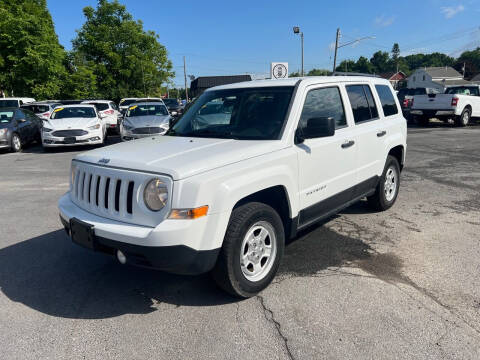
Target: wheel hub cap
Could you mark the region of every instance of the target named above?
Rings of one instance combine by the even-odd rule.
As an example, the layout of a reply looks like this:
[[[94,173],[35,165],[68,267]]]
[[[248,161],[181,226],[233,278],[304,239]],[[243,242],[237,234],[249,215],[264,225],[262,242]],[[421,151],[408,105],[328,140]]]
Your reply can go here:
[[[253,282],[260,281],[269,273],[273,265],[276,255],[277,248],[276,243],[276,238],[274,228],[268,222],[260,221],[251,226],[243,239],[240,254],[240,264],[242,272],[246,279]]]
[[[384,187],[385,197],[387,201],[392,201],[395,196],[397,189],[397,178],[396,171],[393,167],[389,167],[386,173]]]

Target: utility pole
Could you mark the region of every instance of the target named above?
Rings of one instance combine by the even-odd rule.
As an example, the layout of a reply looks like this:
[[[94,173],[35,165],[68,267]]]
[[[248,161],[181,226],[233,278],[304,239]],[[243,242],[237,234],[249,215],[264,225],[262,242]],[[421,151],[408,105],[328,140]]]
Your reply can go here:
[[[184,76],[185,90],[186,98],[187,104],[189,100],[188,93],[187,85],[186,70],[186,61],[185,56],[183,56],[184,66]]]
[[[334,56],[333,73],[335,73],[336,69],[336,65],[337,55],[338,45],[340,34],[340,28],[337,28],[336,34],[335,51]]]
[[[466,62],[464,62],[463,67],[463,79],[465,79],[465,74],[466,66]]]

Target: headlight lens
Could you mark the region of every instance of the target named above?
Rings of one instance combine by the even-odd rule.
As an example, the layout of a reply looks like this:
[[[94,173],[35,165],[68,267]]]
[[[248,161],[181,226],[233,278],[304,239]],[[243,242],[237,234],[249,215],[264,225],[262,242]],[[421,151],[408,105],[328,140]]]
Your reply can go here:
[[[100,124],[96,124],[96,125],[88,127],[89,130],[93,130],[98,129],[100,128]]]
[[[0,136],[2,136],[6,134],[7,133],[7,129],[3,128],[5,129],[0,129]]]
[[[144,202],[148,209],[152,211],[159,211],[165,207],[167,203],[168,197],[168,189],[166,184],[162,180],[158,179],[153,179],[149,181],[144,191]]]
[[[52,132],[53,129],[48,128],[44,127],[43,126],[42,131],[47,133]]]

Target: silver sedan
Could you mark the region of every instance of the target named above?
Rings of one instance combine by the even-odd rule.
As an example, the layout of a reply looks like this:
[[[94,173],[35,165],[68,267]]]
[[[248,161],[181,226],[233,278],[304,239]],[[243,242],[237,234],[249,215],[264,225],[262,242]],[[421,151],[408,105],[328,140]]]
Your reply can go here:
[[[120,126],[121,139],[125,141],[156,135],[163,135],[169,128],[171,117],[165,105],[157,102],[147,102],[143,103],[136,103],[129,107]]]

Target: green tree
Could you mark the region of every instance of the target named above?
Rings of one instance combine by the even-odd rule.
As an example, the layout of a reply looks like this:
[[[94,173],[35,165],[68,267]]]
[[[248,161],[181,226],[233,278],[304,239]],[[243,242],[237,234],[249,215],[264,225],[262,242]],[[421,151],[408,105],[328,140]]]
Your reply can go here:
[[[81,99],[92,99],[100,97],[98,92],[96,76],[93,71],[95,65],[90,62],[88,62],[78,54],[71,52],[66,56],[65,66],[67,71],[63,80],[63,84],[61,96],[62,98]]]
[[[355,70],[356,62],[352,60],[344,60],[336,67],[336,71],[341,72],[354,72]]]
[[[364,73],[372,73],[374,72],[374,68],[373,66],[368,59],[362,56],[361,56],[355,64],[354,69],[355,72]]]
[[[475,50],[467,51],[463,52],[456,61],[455,65],[454,67],[461,73],[463,73],[463,67],[465,64],[465,78],[469,79],[476,75],[480,72],[480,48],[476,48]]]
[[[390,61],[389,54],[388,52],[376,51],[373,55],[370,60],[370,62],[373,67],[374,72],[377,74],[385,73],[391,71],[392,71],[392,62]]]
[[[46,0],[0,0],[0,88],[10,95],[25,96],[32,96],[38,99],[53,98],[57,97],[60,92],[61,80],[64,75],[65,69],[63,64],[65,55],[65,51],[59,43],[51,16],[47,8]]]
[[[311,70],[305,75],[310,76],[326,76],[331,75],[331,71],[324,69],[317,69],[315,68]]]
[[[126,7],[117,1],[99,0],[97,8],[87,7],[83,10],[86,20],[81,29],[77,31],[77,37],[72,41],[74,55],[83,59],[96,78],[98,93],[104,98],[117,100],[123,97],[134,96],[155,95],[161,93],[161,86],[167,82],[174,75],[171,62],[168,58],[166,48],[158,42],[158,35],[152,31],[144,31],[142,22],[133,20],[132,16],[127,12]]]
[[[394,62],[396,66],[397,64],[398,59],[400,56],[400,48],[398,43],[394,43],[391,52],[392,59]]]

